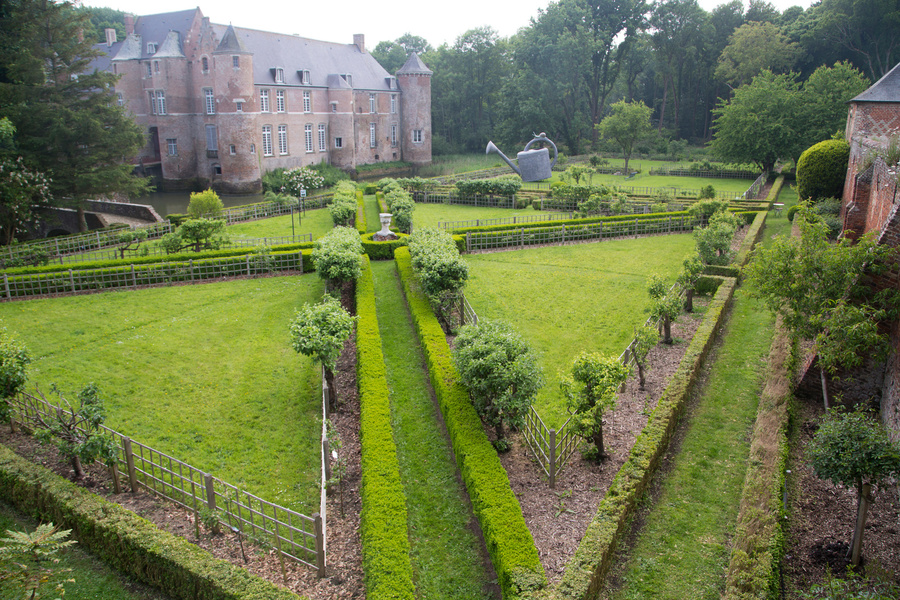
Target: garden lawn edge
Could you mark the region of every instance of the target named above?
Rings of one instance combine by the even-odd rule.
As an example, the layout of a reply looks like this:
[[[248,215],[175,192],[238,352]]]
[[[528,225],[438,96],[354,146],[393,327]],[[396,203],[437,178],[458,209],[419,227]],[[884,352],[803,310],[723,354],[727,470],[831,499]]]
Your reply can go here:
[[[546,586],[547,580],[532,536],[522,514],[521,507],[512,490],[506,472],[485,433],[480,419],[470,401],[467,392],[459,380],[444,333],[432,311],[429,299],[418,287],[412,270],[409,249],[404,247],[395,250],[395,259],[415,327],[421,342],[429,374],[450,438],[455,458],[478,520],[505,599],[511,600]]]
[[[363,257],[362,272],[356,284],[356,300],[358,317],[356,338],[357,360],[357,378],[361,411],[360,420],[361,466],[362,471],[361,494],[362,501],[361,526],[362,557],[366,595],[369,600],[392,599],[414,599],[414,587],[407,524],[406,500],[399,472],[399,463],[392,429],[389,392],[375,305],[374,282],[368,257]]]
[[[113,567],[159,589],[172,597],[187,600],[297,600],[297,595],[216,557],[184,539],[163,531],[131,511],[104,499],[17,455],[5,446],[0,445],[0,496],[23,513],[43,522],[51,522],[60,527],[72,530],[72,536],[84,548]]]
[[[630,521],[638,504],[667,449],[678,420],[699,378],[702,366],[711,348],[732,300],[737,281],[730,277],[721,283],[676,372],[673,376],[619,471],[601,502],[559,584],[547,594],[533,598],[580,599],[596,597],[604,581],[619,542],[628,534]]]
[[[760,211],[756,216],[751,224],[738,252],[734,264],[739,268],[743,268],[749,261],[753,249],[762,237],[768,211]],[[765,200],[766,203],[771,207],[774,202],[777,198],[783,186],[785,176],[781,175],[776,180]]]
[[[759,600],[780,598],[780,565],[785,543],[783,528],[784,509],[782,500],[785,482],[785,469],[789,451],[788,438],[792,385],[793,343],[779,315],[769,355],[765,386],[761,395],[752,437],[736,530],[726,581],[724,600]]]

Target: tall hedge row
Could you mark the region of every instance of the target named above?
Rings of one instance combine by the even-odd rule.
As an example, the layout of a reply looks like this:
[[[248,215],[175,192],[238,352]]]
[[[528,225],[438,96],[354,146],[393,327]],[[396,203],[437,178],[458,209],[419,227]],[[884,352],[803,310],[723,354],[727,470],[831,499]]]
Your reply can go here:
[[[374,283],[369,258],[363,256],[363,273],[357,281],[356,294],[358,320],[356,340],[357,352],[357,378],[361,410],[360,421],[362,484],[361,536],[366,595],[369,600],[394,599],[414,599],[414,593],[408,536],[406,499],[399,473],[399,466],[391,423],[390,401],[381,341],[375,307]]]
[[[430,378],[446,424],[458,466],[472,502],[473,510],[479,521],[505,599],[510,600],[546,586],[546,578],[531,534],[524,520],[520,506],[510,486],[507,475],[457,374],[444,333],[432,311],[429,300],[415,282],[408,248],[397,248],[395,258],[417,332],[423,347]]]
[[[0,487],[3,491],[4,501],[40,521],[47,522],[72,530],[72,536],[83,547],[112,567],[161,590],[171,597],[188,600],[297,600],[298,596],[225,561],[217,559],[204,550],[186,540],[163,531],[147,520],[60,477],[46,469],[20,457],[4,446],[0,446]]]

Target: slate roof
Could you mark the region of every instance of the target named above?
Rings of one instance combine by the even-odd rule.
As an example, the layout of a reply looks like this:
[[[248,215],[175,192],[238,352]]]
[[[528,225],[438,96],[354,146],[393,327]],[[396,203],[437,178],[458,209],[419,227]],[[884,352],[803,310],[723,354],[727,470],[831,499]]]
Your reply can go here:
[[[397,73],[400,74],[425,74],[430,75],[434,73],[421,61],[416,52],[411,53],[406,62]]]
[[[900,103],[900,63],[899,63],[874,84],[866,90],[851,100],[850,102],[881,102]]]
[[[310,70],[310,85],[324,87],[329,85],[328,75],[351,73],[354,89],[389,90],[387,79],[391,76],[370,54],[361,52],[355,44],[342,44],[322,41],[291,35],[234,27],[235,35],[244,48],[253,54],[254,74],[254,83],[258,85],[275,85],[272,68],[284,68],[285,85],[300,85],[299,70]],[[213,24],[217,37],[223,40],[228,26]]]

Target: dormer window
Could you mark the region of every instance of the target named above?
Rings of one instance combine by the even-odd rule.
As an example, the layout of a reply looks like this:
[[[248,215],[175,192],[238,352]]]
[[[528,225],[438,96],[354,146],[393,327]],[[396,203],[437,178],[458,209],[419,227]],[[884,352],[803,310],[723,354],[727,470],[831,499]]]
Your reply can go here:
[[[284,83],[284,68],[273,68],[272,70],[274,78],[275,83]]]
[[[147,44],[147,53],[151,55],[156,53],[158,47],[157,43],[149,42]]]
[[[353,86],[352,79],[352,75],[348,73],[349,74],[343,74],[339,75],[352,87]]]
[[[396,77],[390,77],[386,78],[388,86],[388,89],[393,90],[394,90],[398,89],[397,85],[397,81]]]
[[[297,71],[300,81],[300,83],[304,85],[310,85],[310,70],[299,70]]]

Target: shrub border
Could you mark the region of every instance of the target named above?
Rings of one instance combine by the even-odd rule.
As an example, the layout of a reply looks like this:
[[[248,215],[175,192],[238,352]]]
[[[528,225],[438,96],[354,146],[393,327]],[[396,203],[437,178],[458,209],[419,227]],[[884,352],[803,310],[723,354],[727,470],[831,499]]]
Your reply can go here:
[[[444,333],[433,313],[428,299],[415,282],[408,247],[395,250],[395,259],[417,333],[422,345],[430,378],[448,431],[457,464],[471,500],[473,511],[477,517],[505,600],[519,598],[522,594],[543,588],[548,583],[532,536],[525,522],[519,503],[512,490],[507,475],[457,374]]]
[[[415,596],[408,535],[406,499],[399,473],[399,464],[392,429],[389,392],[375,305],[374,283],[369,257],[363,256],[362,273],[356,283],[357,324],[356,337],[357,365],[357,381],[360,402],[361,482],[361,526],[362,557],[366,594],[368,600],[393,599],[413,600]]]
[[[296,600],[298,596],[225,561],[215,558],[206,551],[184,539],[163,531],[131,511],[81,488],[46,469],[20,457],[0,444],[0,488],[4,499],[22,512],[44,522],[51,521],[55,524],[72,530],[72,537],[92,553],[111,566],[163,591],[173,597],[188,600]]]
[[[737,281],[731,277],[723,281],[715,295],[677,370],[632,448],[626,461],[620,469],[600,505],[554,593],[554,598],[579,599],[593,597],[599,593],[619,542],[627,535],[630,521],[637,505],[667,449],[673,431],[699,377],[702,366],[730,307]]]
[[[377,233],[371,233],[363,235],[361,240],[365,253],[369,256],[371,260],[392,260],[394,257],[394,252],[397,248],[407,245],[408,234],[394,232],[400,239],[388,241],[374,241],[373,236]]]

